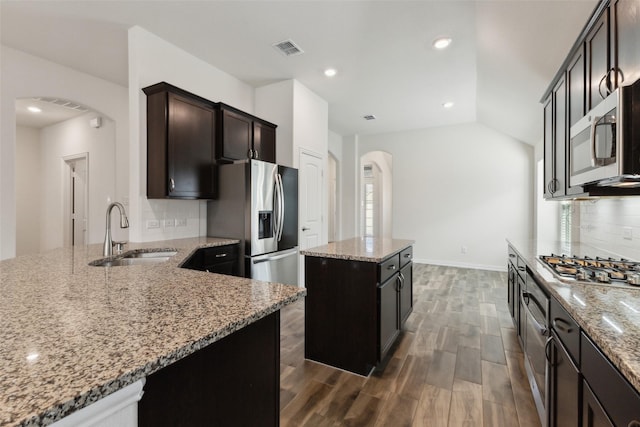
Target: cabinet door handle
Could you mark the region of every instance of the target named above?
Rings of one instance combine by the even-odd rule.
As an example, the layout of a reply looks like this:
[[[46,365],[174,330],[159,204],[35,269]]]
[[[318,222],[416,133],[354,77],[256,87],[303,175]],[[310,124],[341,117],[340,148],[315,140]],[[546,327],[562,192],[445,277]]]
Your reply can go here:
[[[404,257],[408,259],[411,259],[412,254],[405,254]]]
[[[511,258],[515,258],[515,254],[509,254],[510,259]]]
[[[553,327],[559,331],[565,333],[572,333],[573,329],[572,327],[571,329],[571,323],[570,323],[565,320],[561,318],[554,318],[553,321]],[[565,325],[567,326],[562,326]]]
[[[254,149],[253,151],[254,155],[254,159],[259,159],[259,155],[258,151]]]
[[[215,257],[218,258],[222,258],[227,256],[227,253],[223,253],[221,254],[216,254]]]
[[[175,182],[173,178],[172,177],[169,181],[169,191],[172,192],[175,190]]]
[[[396,270],[396,268],[397,268],[395,264],[391,264],[393,265],[390,265],[386,268],[389,270]]]
[[[640,427],[640,421],[636,420],[632,420],[628,425],[628,427]]]
[[[249,147],[248,154],[248,158],[251,159],[253,158],[253,150],[250,148]]]
[[[302,232],[310,230],[310,228],[306,227],[302,227],[302,231],[304,231]]]
[[[405,282],[405,278],[402,272],[400,272],[398,276],[398,277],[400,281],[400,290],[404,289]]]
[[[552,335],[548,337],[545,343],[544,351],[545,353],[545,358],[550,365],[553,366],[554,366],[552,359],[551,361],[551,356],[549,353],[549,348],[550,344],[554,341],[554,339],[553,335]]]

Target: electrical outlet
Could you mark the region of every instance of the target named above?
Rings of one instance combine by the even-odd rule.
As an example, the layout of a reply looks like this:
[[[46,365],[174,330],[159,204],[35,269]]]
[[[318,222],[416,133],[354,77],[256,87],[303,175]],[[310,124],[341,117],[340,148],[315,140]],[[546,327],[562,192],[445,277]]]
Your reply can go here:
[[[467,247],[463,245],[462,247],[461,245],[461,252],[462,254],[466,254],[467,252]]]
[[[146,225],[147,229],[152,229],[159,228],[160,226],[160,222],[157,220],[147,220]]]
[[[164,221],[163,219],[163,224],[164,228],[173,227],[175,226],[175,222],[174,219],[165,219]]]
[[[623,239],[628,240],[632,240],[633,235],[632,228],[630,227],[623,227],[622,232]]]
[[[183,218],[179,218],[181,219],[176,219],[175,222],[176,227],[186,227],[187,225],[187,220]]]

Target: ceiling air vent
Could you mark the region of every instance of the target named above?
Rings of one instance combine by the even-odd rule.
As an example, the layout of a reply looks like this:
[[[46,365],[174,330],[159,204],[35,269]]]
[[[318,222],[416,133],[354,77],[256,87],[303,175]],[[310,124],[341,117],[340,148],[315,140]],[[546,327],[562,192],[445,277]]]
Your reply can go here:
[[[293,56],[301,54],[305,52],[290,39],[273,44],[272,46],[279,51],[285,56]]]
[[[369,114],[371,115],[367,115],[363,116],[364,119],[368,121],[375,120],[377,116]]]
[[[74,102],[62,99],[46,97],[37,97],[33,100],[36,100],[53,104],[73,110],[81,112],[88,112],[89,110],[88,108],[80,104],[74,103]]]

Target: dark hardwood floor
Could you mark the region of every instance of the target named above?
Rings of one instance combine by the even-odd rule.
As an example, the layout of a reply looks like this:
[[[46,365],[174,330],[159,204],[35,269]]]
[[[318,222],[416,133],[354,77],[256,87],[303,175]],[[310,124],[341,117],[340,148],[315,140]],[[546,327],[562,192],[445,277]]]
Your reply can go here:
[[[304,360],[304,301],[299,302],[281,310],[281,426],[540,426],[524,368],[521,351],[506,304],[506,273],[414,264],[414,309],[383,368],[375,371],[367,378]]]

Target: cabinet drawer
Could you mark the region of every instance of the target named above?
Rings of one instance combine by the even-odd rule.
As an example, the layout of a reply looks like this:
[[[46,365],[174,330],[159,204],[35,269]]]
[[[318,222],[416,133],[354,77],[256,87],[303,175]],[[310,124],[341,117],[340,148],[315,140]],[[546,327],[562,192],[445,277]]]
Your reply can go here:
[[[230,260],[238,257],[238,245],[224,245],[226,246],[221,246],[206,248],[203,249],[203,263],[206,265],[210,265],[227,262]]]
[[[580,330],[576,322],[571,316],[560,304],[553,296],[550,301],[550,322],[551,326],[554,330],[571,357],[576,364],[579,364],[580,358]]]
[[[383,283],[399,271],[400,258],[398,253],[379,264],[379,283]]]
[[[404,267],[407,263],[411,262],[413,258],[413,247],[409,247],[400,252],[400,267]]]
[[[581,370],[586,381],[608,415],[616,426],[634,425],[632,421],[640,422],[640,396],[620,373],[586,335],[581,333]]]

